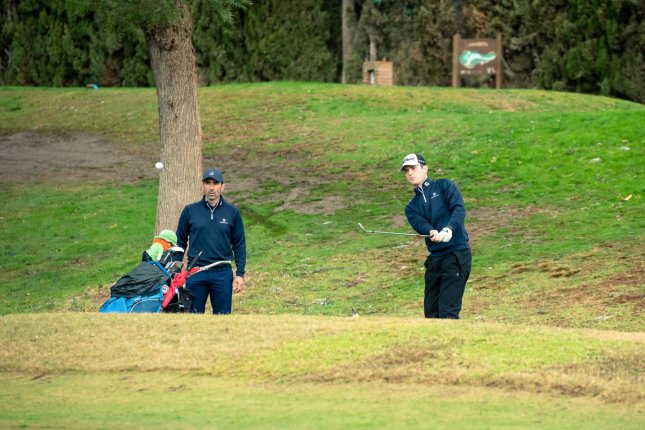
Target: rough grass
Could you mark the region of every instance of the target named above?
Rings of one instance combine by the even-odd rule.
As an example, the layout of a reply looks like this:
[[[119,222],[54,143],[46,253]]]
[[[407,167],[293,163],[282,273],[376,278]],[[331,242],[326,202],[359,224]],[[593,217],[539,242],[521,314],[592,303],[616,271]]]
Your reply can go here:
[[[555,329],[546,327],[521,327],[473,322],[428,322],[422,320],[366,317],[342,318],[290,316],[246,316],[212,318],[205,322],[202,316],[45,314],[5,316],[2,320],[2,331],[3,347],[0,353],[0,371],[10,373],[43,374],[75,372],[94,373],[137,371],[192,373],[254,381],[355,383],[362,382],[489,386],[532,392],[547,392],[597,398],[609,402],[639,403],[643,401],[644,348],[645,338],[642,334]]]
[[[215,428],[333,428],[359,424],[365,428],[428,428],[427,413],[436,418],[430,428],[441,422],[455,428],[581,428],[601,423],[610,428],[638,428],[642,421],[645,337],[640,333],[525,327],[470,321],[424,321],[419,319],[363,317],[252,316],[208,317],[189,315],[48,314],[1,316],[0,320],[0,380],[5,389],[0,408],[0,426],[36,426],[56,422],[65,427],[133,428],[154,426],[188,428],[203,426],[205,421]],[[463,412],[456,416],[445,412],[456,408]],[[126,409],[130,422],[121,421]]]

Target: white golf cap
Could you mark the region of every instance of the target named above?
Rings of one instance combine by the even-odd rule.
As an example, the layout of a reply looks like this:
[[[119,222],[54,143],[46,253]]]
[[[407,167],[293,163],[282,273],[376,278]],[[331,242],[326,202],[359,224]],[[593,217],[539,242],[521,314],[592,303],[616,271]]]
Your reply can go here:
[[[426,163],[424,157],[419,154],[413,153],[406,155],[403,160],[402,164],[400,168],[400,172],[402,172],[405,166],[415,166],[420,164],[425,165]]]

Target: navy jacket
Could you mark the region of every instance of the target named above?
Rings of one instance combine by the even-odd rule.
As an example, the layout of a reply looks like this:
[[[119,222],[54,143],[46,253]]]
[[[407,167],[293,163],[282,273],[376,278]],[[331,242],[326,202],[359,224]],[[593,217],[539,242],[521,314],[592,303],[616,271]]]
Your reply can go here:
[[[237,208],[220,197],[218,205],[213,208],[208,204],[204,198],[200,201],[185,206],[181,214],[176,232],[179,246],[185,249],[189,241],[188,259],[189,263],[202,251],[197,266],[204,266],[217,261],[232,260],[234,253],[237,276],[244,276],[246,260],[246,250],[244,226],[240,212]]]
[[[429,177],[419,188],[415,188],[415,195],[405,208],[405,214],[411,227],[418,233],[422,235],[428,235],[430,230],[440,231],[446,227],[452,229],[452,239],[448,242],[432,242],[428,237],[424,240],[431,255],[438,256],[457,250],[469,248],[468,235],[464,225],[464,220],[466,215],[464,201],[456,184],[448,179],[431,180]]]

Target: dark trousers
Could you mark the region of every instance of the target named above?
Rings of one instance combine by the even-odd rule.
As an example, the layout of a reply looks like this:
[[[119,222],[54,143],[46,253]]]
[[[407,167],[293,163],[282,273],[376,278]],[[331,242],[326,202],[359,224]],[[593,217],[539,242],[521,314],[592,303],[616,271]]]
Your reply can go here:
[[[424,307],[425,318],[447,318],[458,319],[462,304],[462,299],[467,281],[471,270],[471,249],[464,249],[451,252],[445,255],[434,257],[430,255],[426,260],[425,265],[426,269],[425,276]]]
[[[214,314],[230,314],[232,306],[232,292],[233,272],[229,267],[227,270],[207,270],[196,274],[188,278],[185,286],[194,294],[194,303],[191,312],[196,313],[205,313],[205,308],[206,302],[209,296]]]

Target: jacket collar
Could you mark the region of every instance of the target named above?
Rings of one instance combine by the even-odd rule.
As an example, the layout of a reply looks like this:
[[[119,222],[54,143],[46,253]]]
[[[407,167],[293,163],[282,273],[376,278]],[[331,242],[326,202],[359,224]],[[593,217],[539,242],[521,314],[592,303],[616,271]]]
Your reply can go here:
[[[415,187],[415,192],[419,192],[422,193],[424,188],[426,188],[430,186],[431,182],[432,182],[430,178],[427,178],[421,185],[420,187]]]
[[[214,207],[209,204],[206,200],[205,195],[202,198],[202,202],[208,209],[219,207],[223,205],[224,203],[224,197],[222,196],[221,195],[218,204]]]

